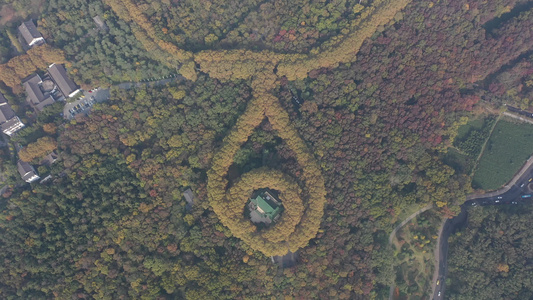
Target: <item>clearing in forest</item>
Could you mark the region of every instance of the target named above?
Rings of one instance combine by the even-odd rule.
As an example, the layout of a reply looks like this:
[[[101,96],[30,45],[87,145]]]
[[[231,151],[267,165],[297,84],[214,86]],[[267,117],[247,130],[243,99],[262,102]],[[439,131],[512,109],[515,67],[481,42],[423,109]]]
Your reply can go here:
[[[497,189],[510,180],[513,176],[530,156],[533,152],[533,125],[529,124],[512,122],[513,121],[500,120],[496,126],[486,146],[485,150],[474,175],[472,184],[474,188],[479,188],[489,190]]]

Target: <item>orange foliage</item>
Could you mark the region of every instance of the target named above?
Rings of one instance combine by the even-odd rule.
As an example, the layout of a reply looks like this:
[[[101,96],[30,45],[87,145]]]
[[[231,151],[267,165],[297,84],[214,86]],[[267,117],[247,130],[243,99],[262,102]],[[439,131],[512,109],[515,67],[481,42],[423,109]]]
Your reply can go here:
[[[4,82],[8,86],[13,88],[19,86],[22,80],[36,71],[40,69],[44,69],[52,63],[62,64],[66,62],[65,53],[61,50],[53,48],[47,44],[30,49],[26,54],[14,57],[9,61],[6,64],[0,65],[0,80]]]

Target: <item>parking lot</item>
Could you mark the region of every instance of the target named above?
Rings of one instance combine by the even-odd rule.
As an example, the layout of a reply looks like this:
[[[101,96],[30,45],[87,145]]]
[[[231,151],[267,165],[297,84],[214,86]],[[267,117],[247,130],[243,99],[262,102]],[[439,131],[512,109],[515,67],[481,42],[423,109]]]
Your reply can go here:
[[[67,103],[64,108],[63,113],[64,118],[69,120],[73,118],[79,114],[88,114],[93,105],[100,102],[106,101],[110,95],[109,90],[105,89],[96,89],[88,91],[83,91],[83,97],[71,103]]]

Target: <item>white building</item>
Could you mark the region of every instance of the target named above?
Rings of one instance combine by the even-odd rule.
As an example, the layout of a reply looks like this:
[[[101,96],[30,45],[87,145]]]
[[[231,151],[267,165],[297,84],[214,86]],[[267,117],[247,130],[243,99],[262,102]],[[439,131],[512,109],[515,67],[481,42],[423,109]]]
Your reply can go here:
[[[9,136],[13,135],[17,131],[25,126],[15,114],[13,110],[7,102],[3,95],[0,92],[0,127],[3,133]]]

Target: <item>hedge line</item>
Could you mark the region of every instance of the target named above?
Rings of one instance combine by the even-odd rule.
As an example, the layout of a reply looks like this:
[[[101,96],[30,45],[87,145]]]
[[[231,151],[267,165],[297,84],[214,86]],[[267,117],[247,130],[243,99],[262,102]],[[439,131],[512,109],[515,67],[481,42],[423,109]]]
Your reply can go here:
[[[290,124],[289,117],[274,96],[269,94],[261,94],[250,102],[245,112],[238,120],[232,131],[224,140],[222,148],[215,154],[211,168],[208,172],[208,195],[210,203],[224,225],[228,227],[235,236],[242,239],[251,247],[269,256],[286,254],[288,250],[294,251],[307,245],[308,241],[315,236],[318,231],[323,213],[326,192],[324,185],[324,181],[317,163],[303,141]],[[302,197],[303,192],[299,192],[300,198],[304,198],[302,202],[303,212],[299,220],[287,221],[296,223],[294,230],[290,230],[287,224],[274,224],[270,233],[259,234],[249,220],[242,217],[243,199],[232,201],[237,189],[247,191],[241,187],[236,187],[232,194],[231,190],[227,194],[228,182],[225,177],[237,151],[266,116],[278,134],[296,154],[296,158],[303,171],[300,178],[303,183],[306,197]],[[292,190],[290,180],[285,176],[279,175],[285,181],[270,182],[268,186],[261,186],[282,191],[288,189]],[[242,177],[240,182],[251,182],[262,176],[263,170]],[[293,216],[300,215],[296,212],[288,212],[289,207],[287,207],[286,214]],[[283,240],[276,234],[283,234]],[[290,207],[294,204],[289,199]]]

